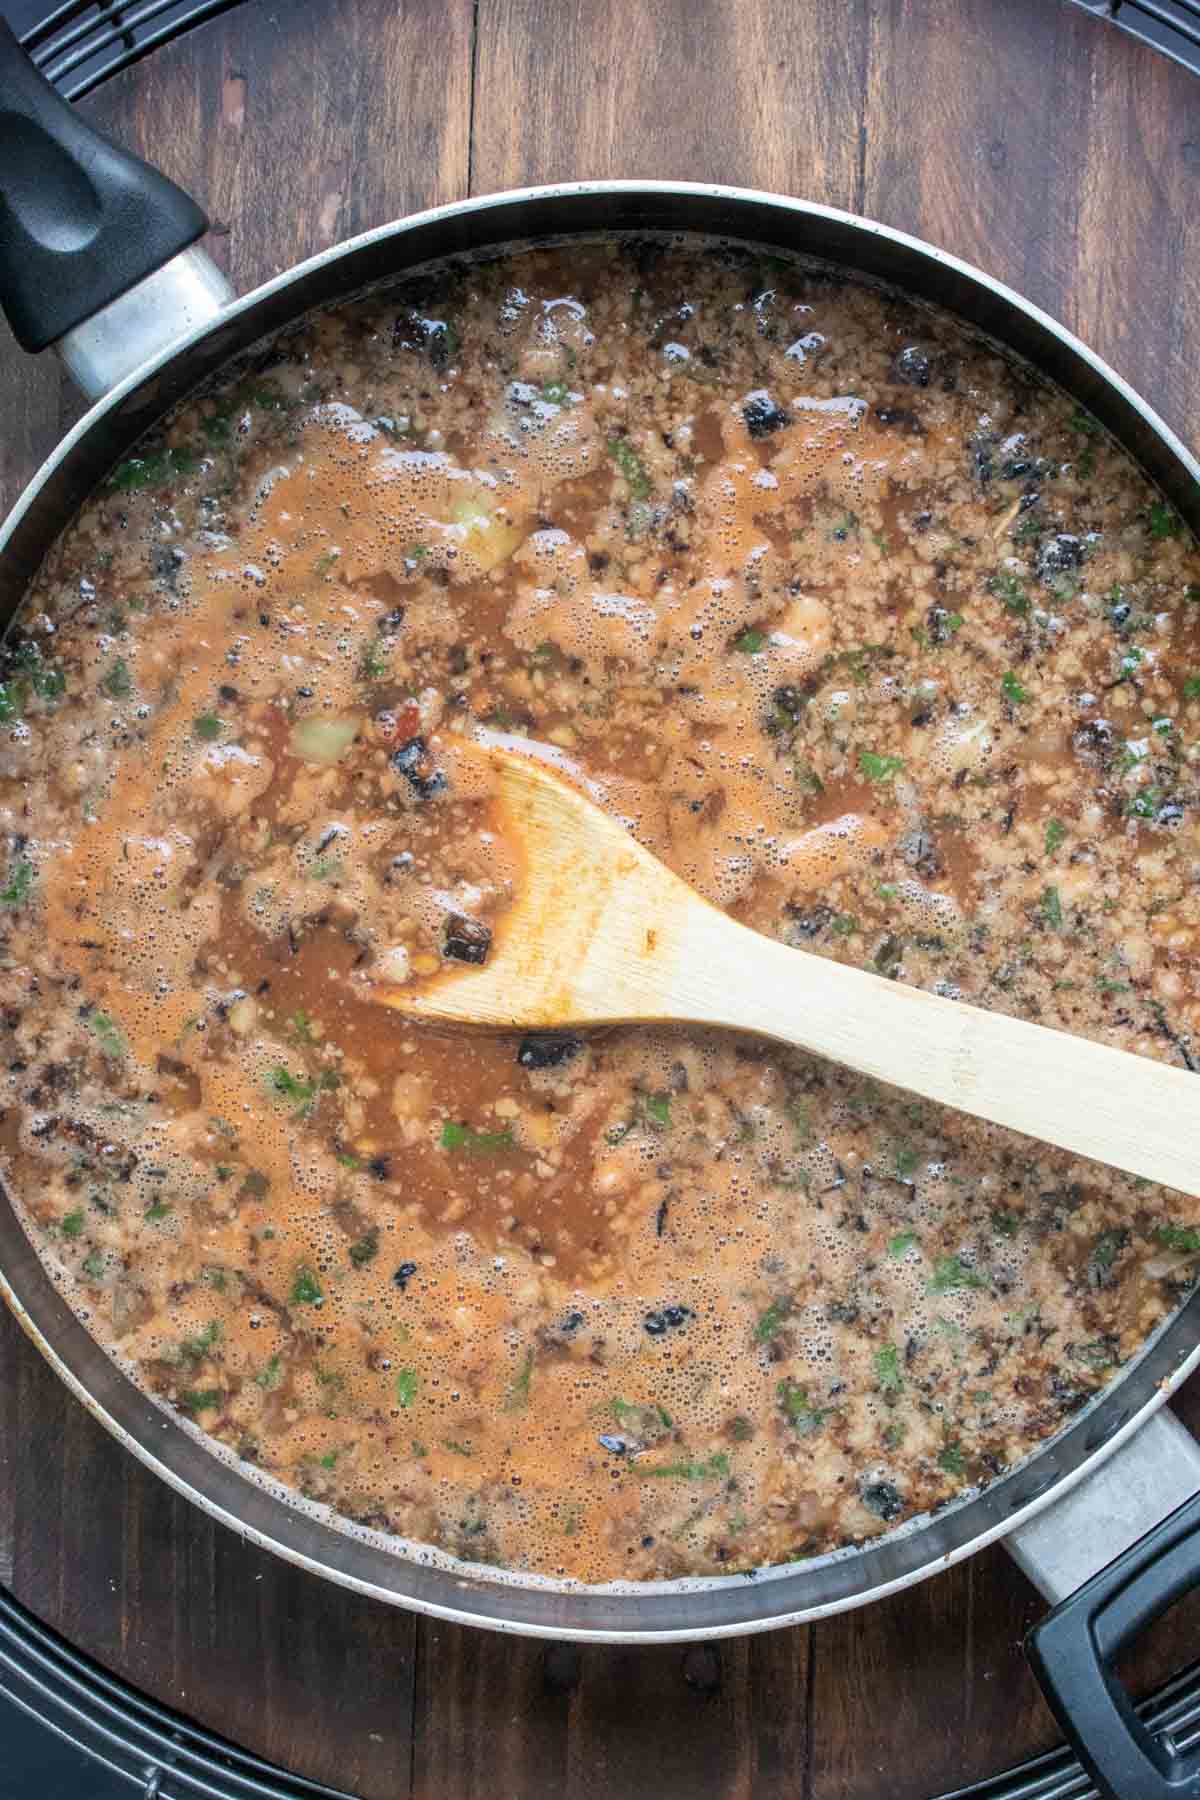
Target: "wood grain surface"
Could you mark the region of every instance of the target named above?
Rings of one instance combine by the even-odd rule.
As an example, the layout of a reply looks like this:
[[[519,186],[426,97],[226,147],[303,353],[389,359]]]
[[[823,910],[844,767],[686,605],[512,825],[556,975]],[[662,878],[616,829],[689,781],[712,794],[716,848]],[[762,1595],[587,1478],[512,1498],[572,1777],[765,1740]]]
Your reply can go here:
[[[1058,0],[277,0],[251,0],[99,89],[82,110],[196,192],[217,222],[213,251],[243,288],[323,245],[422,205],[513,185],[583,176],[683,177],[773,188],[856,210],[919,234],[986,267],[1072,326],[1149,398],[1194,448],[1200,444],[1200,86],[1186,72]],[[999,1549],[903,1595],[815,1627],[693,1648],[622,1650],[517,1642],[413,1618],[301,1575],[214,1525],[142,1470],[85,1415],[5,1316],[0,1318],[0,1581],[74,1642],[167,1703],[294,1770],[369,1800],[494,1800],[796,1796],[796,1800],[916,1800],[999,1769],[1057,1738],[1019,1649],[1040,1602]],[[0,502],[7,505],[78,406],[49,362],[22,359],[0,325]],[[1146,1638],[1130,1665],[1136,1686],[1159,1680],[1198,1653],[1200,1608],[1183,1604]],[[1200,1427],[1200,1390],[1193,1384],[1180,1409]]]

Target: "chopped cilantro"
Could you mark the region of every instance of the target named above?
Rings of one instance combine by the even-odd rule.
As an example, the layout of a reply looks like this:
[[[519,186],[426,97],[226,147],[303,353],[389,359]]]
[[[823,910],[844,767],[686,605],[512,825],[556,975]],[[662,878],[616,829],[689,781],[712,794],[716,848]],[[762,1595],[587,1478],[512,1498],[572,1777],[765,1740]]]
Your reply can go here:
[[[929,1292],[939,1294],[950,1292],[962,1288],[986,1289],[989,1285],[986,1279],[975,1270],[962,1262],[958,1256],[944,1255],[937,1260],[928,1287]]]
[[[1061,845],[1067,836],[1067,830],[1064,824],[1055,817],[1046,823],[1044,845],[1046,855],[1053,855]]]
[[[111,1059],[117,1060],[124,1056],[126,1048],[125,1041],[119,1029],[111,1017],[105,1011],[93,1010],[87,1014],[87,1022],[97,1039],[102,1053]]]
[[[785,1298],[772,1301],[761,1315],[754,1328],[754,1339],[760,1343],[766,1343],[775,1336],[785,1321],[790,1311],[790,1301]]]
[[[1008,670],[1002,678],[1001,687],[1005,696],[1011,703],[1016,704],[1027,702],[1030,697],[1027,691],[1022,685],[1014,672]]]
[[[768,640],[765,633],[756,629],[748,629],[733,640],[733,649],[745,654],[754,654],[763,650]]]
[[[1007,611],[1018,615],[1026,615],[1029,611],[1029,601],[1022,584],[1011,571],[997,571],[988,583],[991,593],[1002,600]]]
[[[255,1382],[265,1391],[272,1391],[278,1387],[282,1380],[282,1360],[280,1354],[275,1353],[269,1359],[265,1366],[254,1378]]]
[[[365,1266],[375,1259],[379,1248],[378,1231],[373,1229],[369,1231],[361,1238],[350,1245],[348,1252],[352,1264],[357,1267]]]
[[[960,1475],[964,1472],[965,1466],[963,1455],[957,1440],[950,1440],[946,1444],[939,1455],[938,1460],[939,1466],[946,1472],[953,1475]]]
[[[419,1384],[416,1372],[411,1368],[406,1367],[399,1371],[396,1378],[395,1388],[397,1401],[402,1408],[410,1408],[415,1399]]]
[[[1182,695],[1186,699],[1200,698],[1200,675],[1195,675],[1188,678],[1183,684]]]
[[[472,1154],[485,1154],[502,1153],[515,1147],[511,1129],[507,1128],[492,1132],[479,1132],[464,1124],[446,1120],[443,1126],[440,1140],[441,1148],[448,1150],[462,1150]]]
[[[93,1249],[84,1260],[81,1266],[83,1272],[94,1279],[98,1279],[104,1272],[104,1260],[101,1252],[97,1249]]]
[[[719,1452],[701,1461],[683,1459],[650,1467],[639,1465],[637,1471],[639,1478],[654,1477],[670,1478],[694,1481],[712,1480],[727,1477],[730,1471],[729,1459],[727,1453]]]
[[[1063,924],[1063,912],[1058,888],[1048,884],[1043,890],[1041,905],[1042,916],[1048,926],[1054,930],[1060,930]]]
[[[1152,503],[1149,509],[1147,526],[1151,539],[1160,540],[1178,536],[1181,526],[1179,518],[1165,503],[1157,501]]]
[[[123,658],[117,658],[113,663],[101,681],[101,686],[105,693],[116,700],[126,698],[132,693],[132,680],[127,664]]]
[[[910,1230],[895,1234],[888,1243],[888,1255],[896,1260],[904,1257],[910,1249],[914,1247],[918,1241],[916,1233]]]
[[[180,1395],[180,1404],[187,1410],[193,1413],[198,1413],[220,1409],[224,1398],[223,1390],[218,1389],[207,1389],[205,1390],[188,1390]]]
[[[806,1388],[789,1380],[783,1380],[777,1384],[777,1400],[786,1418],[799,1436],[811,1436],[819,1430],[828,1414],[829,1409],[817,1409],[811,1405]]]
[[[151,486],[161,485],[174,476],[191,473],[196,467],[198,459],[190,452],[174,448],[167,448],[129,459],[117,467],[108,484],[111,490],[130,492]]]
[[[22,860],[10,865],[6,885],[0,892],[0,904],[14,908],[22,905],[28,896],[32,884],[34,872],[32,863],[27,860]]]
[[[1156,1241],[1165,1247],[1190,1253],[1200,1252],[1200,1229],[1166,1225],[1156,1228],[1154,1235]]]
[[[875,1354],[875,1369],[879,1387],[885,1392],[898,1392],[903,1389],[904,1381],[900,1370],[898,1349],[894,1344],[887,1344]]]
[[[160,1222],[170,1216],[173,1210],[172,1203],[159,1200],[154,1202],[145,1208],[143,1215],[144,1220],[155,1223]]]
[[[210,742],[220,737],[223,729],[223,721],[213,713],[207,713],[199,716],[193,721],[193,733],[199,739]]]
[[[522,1411],[528,1404],[531,1380],[535,1357],[532,1347],[527,1350],[520,1368],[506,1394],[504,1405],[506,1411]]]
[[[901,757],[889,755],[879,755],[873,752],[863,751],[859,757],[859,765],[862,772],[869,780],[879,783],[892,780],[905,766]]]
[[[61,1222],[61,1229],[68,1238],[75,1238],[81,1235],[84,1227],[84,1214],[82,1209],[76,1209],[64,1216]]]
[[[296,1272],[289,1297],[289,1304],[293,1306],[317,1304],[323,1300],[323,1292],[316,1274],[310,1266],[302,1265]]]
[[[647,500],[651,490],[650,483],[642,461],[626,438],[615,437],[609,441],[608,448],[628,486],[632,497],[637,500]]]
[[[327,1470],[333,1470],[336,1465],[339,1453],[336,1451],[331,1451],[322,1455],[319,1459],[319,1463],[321,1467]]]
[[[671,1105],[671,1094],[664,1092],[647,1095],[643,1102],[646,1114],[657,1124],[666,1127],[670,1125]]]

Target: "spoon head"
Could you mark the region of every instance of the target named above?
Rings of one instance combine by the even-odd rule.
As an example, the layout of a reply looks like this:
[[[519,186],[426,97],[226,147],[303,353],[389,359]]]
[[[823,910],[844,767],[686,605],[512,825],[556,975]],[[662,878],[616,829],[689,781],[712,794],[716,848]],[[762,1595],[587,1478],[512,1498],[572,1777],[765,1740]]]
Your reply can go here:
[[[490,763],[500,827],[516,855],[518,868],[513,903],[497,922],[485,963],[448,967],[424,983],[377,984],[377,999],[413,1019],[494,1030],[525,1030],[663,1016],[654,1010],[656,973],[673,935],[668,926],[695,898],[684,884],[564,776],[531,757],[490,745],[477,750]]]

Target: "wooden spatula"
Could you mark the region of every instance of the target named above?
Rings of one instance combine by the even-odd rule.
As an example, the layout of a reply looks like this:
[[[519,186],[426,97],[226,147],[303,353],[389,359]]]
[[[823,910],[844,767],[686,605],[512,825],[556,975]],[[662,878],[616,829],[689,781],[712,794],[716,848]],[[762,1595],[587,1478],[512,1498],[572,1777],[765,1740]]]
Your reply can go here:
[[[499,923],[486,963],[441,974],[425,986],[380,986],[379,998],[414,1018],[446,1025],[528,1030],[629,1022],[685,1022],[752,1032],[802,1047],[878,1080],[1183,1191],[1200,1192],[1200,1082],[1188,1071],[943,997],[780,944],[736,922],[704,900],[567,780],[538,761],[506,750],[490,749],[508,834],[523,850],[526,867],[513,905]]]

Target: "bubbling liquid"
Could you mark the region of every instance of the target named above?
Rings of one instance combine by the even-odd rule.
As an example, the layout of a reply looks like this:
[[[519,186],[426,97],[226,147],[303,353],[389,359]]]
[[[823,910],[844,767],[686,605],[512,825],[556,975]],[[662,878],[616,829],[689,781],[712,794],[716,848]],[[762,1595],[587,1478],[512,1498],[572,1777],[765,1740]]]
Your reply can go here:
[[[1086,414],[941,316],[824,271],[723,246],[647,240],[466,263],[309,321],[186,408],[87,505],[39,574],[0,689],[0,827],[4,831],[0,1159],[30,1235],[87,1325],[149,1390],[244,1462],[352,1522],[512,1570],[597,1582],[749,1569],[859,1541],[995,1478],[1100,1389],[1192,1282],[1198,1205],[783,1050],[711,1033],[630,1030],[493,1039],[421,1031],[378,1003],[378,987],[486,957],[521,875],[472,740],[511,743],[557,762],[679,874],[759,931],[881,973],[1190,1065],[1196,1010],[1197,551],[1179,522]]]

